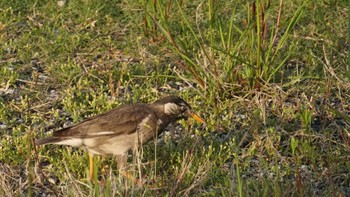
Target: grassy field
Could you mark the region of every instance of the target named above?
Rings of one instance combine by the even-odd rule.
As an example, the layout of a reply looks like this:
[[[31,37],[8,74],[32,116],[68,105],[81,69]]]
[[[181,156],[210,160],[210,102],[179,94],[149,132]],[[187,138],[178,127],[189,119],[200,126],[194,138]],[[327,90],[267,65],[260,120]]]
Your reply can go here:
[[[272,1],[266,0],[244,1],[128,1],[85,0],[75,1],[16,1],[0,0],[0,196],[350,196],[350,81],[348,23],[349,4],[347,0],[291,1]],[[207,126],[191,121],[181,121],[171,127],[157,139],[143,147],[142,156],[129,157],[129,171],[145,183],[140,187],[119,175],[113,157],[95,157],[99,181],[93,184],[88,181],[88,153],[82,148],[50,145],[34,148],[33,143],[35,139],[50,135],[53,131],[126,103],[152,102],[168,94],[181,95],[207,122]]]

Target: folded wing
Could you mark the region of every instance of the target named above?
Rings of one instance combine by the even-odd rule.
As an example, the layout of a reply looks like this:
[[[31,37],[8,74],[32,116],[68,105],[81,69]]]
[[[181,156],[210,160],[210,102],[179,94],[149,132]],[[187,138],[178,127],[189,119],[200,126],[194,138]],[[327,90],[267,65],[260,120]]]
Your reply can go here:
[[[138,129],[140,123],[145,119],[151,115],[153,116],[153,112],[147,105],[143,104],[136,104],[132,106],[127,106],[118,108],[96,116],[91,117],[79,123],[66,128],[61,129],[54,132],[52,137],[43,138],[36,141],[36,145],[49,144],[63,144],[75,146],[79,146],[84,144],[84,140],[95,138],[108,137],[114,137],[120,135],[130,134],[134,132]]]

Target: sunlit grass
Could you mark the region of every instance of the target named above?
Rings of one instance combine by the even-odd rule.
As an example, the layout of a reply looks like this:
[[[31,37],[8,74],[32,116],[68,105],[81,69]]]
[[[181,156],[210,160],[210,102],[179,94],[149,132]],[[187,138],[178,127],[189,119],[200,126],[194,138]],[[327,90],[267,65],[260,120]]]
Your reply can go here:
[[[307,1],[288,2],[284,1],[245,1],[233,3],[222,1],[138,1],[86,1],[20,2],[2,0],[0,4],[0,157],[0,196],[34,195],[91,196],[167,196],[349,196],[349,163],[350,143],[349,102],[350,88],[346,54],[349,46],[346,30],[348,8],[345,0],[330,4],[326,1],[313,2]],[[179,95],[189,102],[196,112],[206,119],[206,126],[190,121],[181,121],[158,139],[144,146],[139,155],[129,158],[129,171],[145,183],[141,188],[120,176],[113,157],[96,157],[95,169],[98,181],[92,184],[88,179],[88,157],[85,149],[53,145],[38,147],[35,152],[32,140],[49,135],[53,131],[123,104],[139,102],[151,102],[167,94]]]

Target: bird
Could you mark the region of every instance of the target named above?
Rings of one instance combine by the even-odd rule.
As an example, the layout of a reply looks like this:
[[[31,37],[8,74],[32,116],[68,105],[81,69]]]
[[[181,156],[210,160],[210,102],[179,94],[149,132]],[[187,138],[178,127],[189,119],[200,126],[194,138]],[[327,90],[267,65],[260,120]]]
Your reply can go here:
[[[181,119],[186,119],[190,117],[201,123],[205,124],[205,121],[193,111],[191,106],[180,97],[172,95],[160,99],[150,104],[140,103],[124,105],[101,114],[96,115],[86,119],[81,122],[59,130],[54,131],[52,136],[39,139],[34,142],[36,146],[48,144],[67,145],[78,147],[82,146],[88,150],[89,156],[89,178],[93,183],[94,177],[94,155],[114,155],[116,160],[119,172],[125,172],[127,162],[127,158],[129,150],[135,151],[141,145],[155,138],[164,131],[169,124]]]

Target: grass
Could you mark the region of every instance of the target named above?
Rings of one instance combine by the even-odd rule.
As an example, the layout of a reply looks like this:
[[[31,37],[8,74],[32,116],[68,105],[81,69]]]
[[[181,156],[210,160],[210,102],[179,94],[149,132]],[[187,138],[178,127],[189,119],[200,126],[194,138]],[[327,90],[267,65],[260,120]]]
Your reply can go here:
[[[348,56],[349,42],[347,31],[348,1],[297,1],[293,2],[260,0],[231,3],[223,1],[97,1],[93,0],[48,2],[34,1],[4,1],[0,2],[0,137],[0,196],[32,196],[50,195],[77,196],[266,196],[350,196],[349,160],[350,146],[349,98],[350,81]],[[156,140],[144,146],[137,156],[129,158],[130,171],[146,183],[141,188],[119,175],[113,158],[97,157],[95,168],[99,170],[99,183],[93,184],[88,181],[88,155],[82,148],[50,145],[34,149],[32,140],[52,134],[50,132],[126,103],[151,102],[167,94],[177,94],[184,98],[207,122],[206,126],[191,122],[181,121]]]

